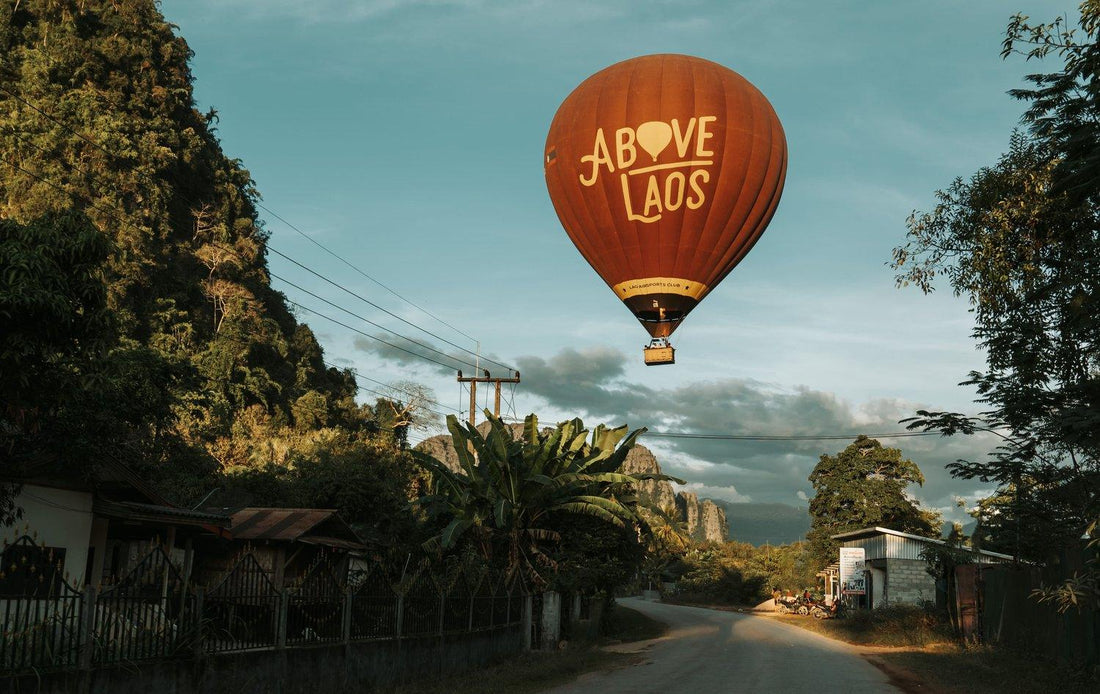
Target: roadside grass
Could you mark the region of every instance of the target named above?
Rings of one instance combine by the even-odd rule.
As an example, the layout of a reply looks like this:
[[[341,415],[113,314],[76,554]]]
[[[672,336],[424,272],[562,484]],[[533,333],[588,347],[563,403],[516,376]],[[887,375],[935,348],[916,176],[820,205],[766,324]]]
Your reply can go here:
[[[792,615],[776,615],[779,619],[851,644],[867,646],[913,646],[922,647],[939,643],[950,643],[954,640],[951,628],[935,615],[919,607],[903,606],[890,606],[872,610],[858,610],[841,619],[818,620],[808,616]]]
[[[907,691],[937,692],[944,694],[1033,694],[1043,692],[1056,692],[1060,694],[1082,694],[1100,692],[1100,673],[1090,673],[1081,668],[1055,665],[1030,653],[984,647],[966,647],[956,644],[944,644],[928,649],[876,654],[870,657],[871,662],[879,661],[886,666],[882,668],[890,675],[902,674],[897,679],[900,686]],[[918,687],[906,687],[906,682],[917,683]]]
[[[564,649],[557,651],[530,652],[502,660],[483,668],[445,678],[402,685],[386,691],[398,694],[533,694],[566,683],[587,672],[611,670],[629,665],[642,659],[640,655],[603,650],[598,646],[614,643],[624,643],[656,638],[667,632],[667,626],[650,618],[635,610],[616,604],[611,609],[608,621],[607,635],[598,641],[584,642],[572,642]]]
[[[775,615],[775,619],[867,649],[862,654],[887,673],[903,691],[944,694],[1031,694],[1042,692],[1057,692],[1061,694],[1094,693],[1100,691],[1100,671],[1088,672],[1083,669],[1057,665],[1032,653],[1002,648],[962,645],[954,638],[949,626],[921,608],[898,606],[869,611],[858,611],[842,619],[816,620],[809,616]]]

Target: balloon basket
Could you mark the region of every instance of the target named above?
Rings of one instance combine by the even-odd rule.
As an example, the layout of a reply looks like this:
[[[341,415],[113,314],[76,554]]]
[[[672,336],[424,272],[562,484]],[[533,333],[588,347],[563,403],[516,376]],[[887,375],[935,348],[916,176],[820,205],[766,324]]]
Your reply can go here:
[[[675,350],[667,340],[662,338],[651,340],[650,344],[643,349],[644,362],[648,366],[671,364],[675,364]]]

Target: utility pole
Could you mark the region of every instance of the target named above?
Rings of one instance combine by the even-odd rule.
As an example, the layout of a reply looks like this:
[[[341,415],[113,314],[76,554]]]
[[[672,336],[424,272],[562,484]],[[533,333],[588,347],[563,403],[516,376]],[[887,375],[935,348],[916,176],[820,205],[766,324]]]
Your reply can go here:
[[[458,383],[469,383],[470,391],[470,402],[468,422],[471,426],[475,426],[476,400],[476,383],[495,383],[494,415],[499,417],[500,413],[501,389],[501,383],[520,383],[520,373],[516,370],[513,378],[492,377],[489,371],[482,369],[483,377],[463,377],[462,371],[458,371]]]

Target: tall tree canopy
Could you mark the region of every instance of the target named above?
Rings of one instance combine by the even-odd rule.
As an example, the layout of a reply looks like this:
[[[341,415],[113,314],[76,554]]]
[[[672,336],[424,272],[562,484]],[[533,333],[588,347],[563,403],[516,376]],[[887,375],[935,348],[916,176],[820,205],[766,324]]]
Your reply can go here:
[[[1008,152],[996,163],[938,193],[939,203],[932,211],[911,216],[906,244],[893,251],[899,284],[912,283],[930,293],[937,277],[945,277],[955,294],[969,298],[975,318],[974,336],[988,357],[985,370],[972,372],[966,384],[976,386],[985,411],[978,418],[943,412],[919,412],[911,426],[953,434],[993,429],[1003,437],[1003,444],[984,461],[960,461],[948,466],[956,476],[994,483],[998,491],[982,505],[983,546],[1042,560],[1050,549],[1075,541],[1100,512],[1100,45],[1100,0],[1083,1],[1077,28],[1060,19],[1050,24],[1034,24],[1019,14],[1010,23],[1004,46],[1005,57],[1018,52],[1035,59],[1057,55],[1063,63],[1054,72],[1029,75],[1032,87],[1012,92],[1029,105],[1024,117],[1029,132],[1013,134]]]
[[[903,456],[899,449],[883,447],[879,441],[861,435],[837,455],[823,455],[809,477],[815,492],[809,503],[811,527],[807,537],[815,561],[820,568],[837,560],[839,544],[830,537],[846,531],[877,526],[931,537],[937,534],[942,524],[938,514],[922,509],[905,494],[910,484],[923,485],[924,478],[917,465]]]
[[[70,450],[70,459],[94,461],[100,454],[123,460],[145,472],[171,499],[191,505],[217,486],[224,490],[212,502],[234,503],[227,493],[264,489],[267,482],[300,478],[292,471],[320,460],[389,461],[393,438],[379,442],[375,412],[356,401],[357,386],[352,373],[328,367],[312,331],[293,317],[283,296],[271,288],[266,263],[267,236],[256,214],[257,192],[247,169],[223,152],[215,135],[216,113],[198,111],[193,100],[189,47],[160,13],[154,0],[24,0],[0,5],[0,220],[5,220],[0,253],[47,258],[51,233],[70,235],[57,248],[102,236],[105,249],[97,267],[102,297],[94,297],[109,318],[98,358],[109,378],[90,414],[122,421],[133,435],[109,449]],[[56,323],[60,335],[22,330],[4,338],[3,373],[14,373],[21,362],[33,367],[26,378],[60,377],[61,340],[74,340],[82,322]],[[391,468],[391,481],[361,492],[393,499],[381,505],[349,500],[346,508],[370,516],[403,501],[411,470],[407,461]],[[4,287],[10,296],[26,294],[33,285],[58,294],[82,281],[81,268],[59,269],[70,276],[67,289],[54,276],[60,266],[45,261],[27,266],[25,287]],[[21,437],[19,455],[34,456],[50,437]],[[29,408],[17,405],[1,414],[0,428],[7,431]],[[70,311],[43,293],[40,307],[18,306],[21,311]],[[53,392],[72,404],[77,391],[66,386]],[[301,490],[291,495],[329,501],[334,497]],[[104,426],[84,419],[85,430]],[[336,475],[337,464],[319,466]]]

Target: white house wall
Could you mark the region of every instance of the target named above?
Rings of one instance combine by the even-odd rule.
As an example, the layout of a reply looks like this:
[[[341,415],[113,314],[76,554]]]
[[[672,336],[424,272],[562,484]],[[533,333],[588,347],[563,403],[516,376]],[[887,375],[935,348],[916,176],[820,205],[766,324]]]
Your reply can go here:
[[[22,534],[24,529],[35,538],[37,544],[65,549],[64,573],[67,579],[74,586],[82,585],[85,571],[93,521],[93,498],[90,492],[58,489],[30,484],[25,484],[16,499],[16,505],[23,509],[23,519],[7,531],[9,541]]]

